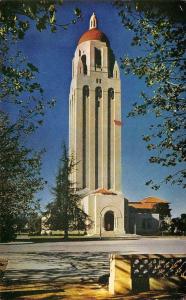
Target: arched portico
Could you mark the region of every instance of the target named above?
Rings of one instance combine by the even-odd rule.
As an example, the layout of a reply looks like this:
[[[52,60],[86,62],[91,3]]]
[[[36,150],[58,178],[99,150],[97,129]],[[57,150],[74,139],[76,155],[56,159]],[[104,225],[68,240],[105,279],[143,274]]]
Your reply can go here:
[[[107,232],[117,232],[118,230],[119,225],[120,221],[122,218],[122,214],[120,210],[116,207],[112,206],[105,206],[100,212],[100,233]]]
[[[125,211],[125,201],[122,196],[111,194],[113,195],[109,195],[99,194],[95,193],[87,196],[83,201],[83,205],[87,214],[89,215],[93,223],[88,233],[89,234],[99,235],[100,237],[109,236],[109,237],[114,236],[123,236],[125,233],[124,219],[125,217],[124,213]]]
[[[111,211],[107,211],[104,216],[104,227],[105,231],[113,231],[114,229],[114,212],[110,210]]]

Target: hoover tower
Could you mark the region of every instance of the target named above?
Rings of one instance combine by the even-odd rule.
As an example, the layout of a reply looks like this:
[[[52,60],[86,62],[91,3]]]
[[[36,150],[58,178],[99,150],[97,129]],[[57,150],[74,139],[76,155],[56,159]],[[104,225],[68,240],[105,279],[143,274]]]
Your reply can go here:
[[[83,208],[88,215],[93,219],[93,228],[89,231],[94,234],[107,231],[118,233],[124,233],[124,198],[121,193],[121,87],[119,67],[116,61],[108,39],[104,33],[98,29],[98,21],[94,12],[90,19],[89,30],[84,33],[79,40],[72,63],[72,77],[69,100],[69,143],[70,153],[73,154],[77,166],[75,171],[72,175],[72,179],[76,184],[77,189],[84,190],[89,194],[82,201]]]

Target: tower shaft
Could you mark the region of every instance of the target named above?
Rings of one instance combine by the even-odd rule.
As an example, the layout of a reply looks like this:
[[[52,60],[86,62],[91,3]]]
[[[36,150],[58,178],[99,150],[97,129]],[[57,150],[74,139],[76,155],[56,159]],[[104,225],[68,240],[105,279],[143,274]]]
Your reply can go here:
[[[72,180],[76,182],[77,188],[82,189],[86,188],[90,190],[94,190],[100,188],[110,189],[114,191],[121,191],[121,97],[120,78],[118,66],[108,42],[103,34],[96,27],[98,23],[94,14],[90,24],[90,30],[82,36],[76,50],[72,65],[72,79],[69,100],[69,124],[70,132],[69,141],[70,153],[74,155],[75,160],[77,164],[75,172],[72,175]]]

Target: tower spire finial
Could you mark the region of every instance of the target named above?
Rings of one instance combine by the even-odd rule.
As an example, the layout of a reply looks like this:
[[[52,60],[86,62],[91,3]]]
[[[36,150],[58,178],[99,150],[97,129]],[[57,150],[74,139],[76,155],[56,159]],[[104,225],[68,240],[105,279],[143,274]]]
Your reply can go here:
[[[91,29],[97,28],[97,22],[98,24],[97,19],[95,14],[94,11],[90,19],[89,31]]]

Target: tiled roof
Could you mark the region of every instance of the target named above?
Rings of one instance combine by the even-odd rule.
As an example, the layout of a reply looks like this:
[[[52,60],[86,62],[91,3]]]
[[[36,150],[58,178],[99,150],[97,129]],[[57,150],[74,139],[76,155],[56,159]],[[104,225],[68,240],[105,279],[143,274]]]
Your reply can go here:
[[[136,208],[137,209],[145,209],[149,210],[154,209],[157,204],[168,204],[168,202],[157,197],[147,197],[143,199],[138,202],[129,202],[129,206],[132,207]]]
[[[135,203],[129,202],[129,206],[132,207],[136,208],[137,209],[150,209],[150,210],[154,208],[156,204],[154,203],[142,203],[138,202],[140,203]]]
[[[92,28],[94,29],[91,29],[85,32],[80,38],[78,44],[82,44],[80,43],[91,40],[98,40],[104,42],[106,42],[107,45],[109,45],[109,41],[105,34],[98,29],[96,28]]]
[[[139,201],[139,202],[144,203],[157,203],[155,204],[160,203],[168,203],[168,201],[161,199],[157,197],[149,196],[151,197],[147,197]]]
[[[94,193],[98,194],[111,195],[115,195],[117,194],[104,188],[99,188],[101,189],[97,189]]]

